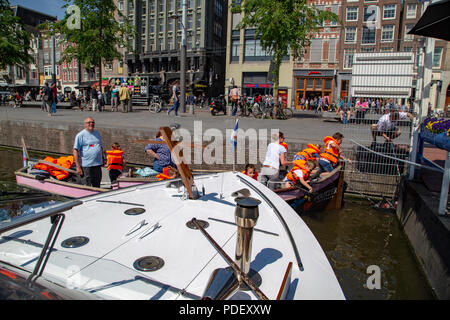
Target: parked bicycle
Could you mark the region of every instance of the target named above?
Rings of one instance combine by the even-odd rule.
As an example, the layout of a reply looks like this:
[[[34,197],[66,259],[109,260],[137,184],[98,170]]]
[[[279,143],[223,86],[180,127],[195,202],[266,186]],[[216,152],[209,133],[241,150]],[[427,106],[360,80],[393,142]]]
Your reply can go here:
[[[153,113],[158,113],[162,111],[165,108],[166,104],[158,95],[153,95],[151,98],[149,106],[149,111]]]
[[[288,108],[284,108],[280,106],[277,109],[276,119],[281,120],[285,120],[290,119],[293,117],[293,113],[292,109]],[[265,119],[266,117],[269,119],[273,119],[273,111],[274,107],[273,105],[265,104],[264,110],[262,114],[261,119]]]

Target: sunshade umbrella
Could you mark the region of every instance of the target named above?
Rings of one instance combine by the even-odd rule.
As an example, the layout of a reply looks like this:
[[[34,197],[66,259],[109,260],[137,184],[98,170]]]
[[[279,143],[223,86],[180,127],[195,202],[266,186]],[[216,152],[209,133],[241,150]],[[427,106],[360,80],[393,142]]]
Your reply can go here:
[[[409,34],[419,35],[429,37],[450,41],[450,0],[441,0],[443,1],[436,2],[429,5],[417,23],[408,33]]]

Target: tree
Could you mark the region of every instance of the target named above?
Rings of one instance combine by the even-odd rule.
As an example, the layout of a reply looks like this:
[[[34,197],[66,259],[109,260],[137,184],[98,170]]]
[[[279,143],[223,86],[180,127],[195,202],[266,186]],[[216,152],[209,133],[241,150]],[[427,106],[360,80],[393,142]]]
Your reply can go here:
[[[32,57],[29,52],[30,48],[31,34],[25,30],[22,22],[20,18],[14,15],[8,0],[0,0],[0,70],[4,69],[9,65],[20,65],[24,66],[32,62]]]
[[[135,36],[134,28],[129,24],[126,18],[116,6],[113,0],[63,0],[67,2],[62,8],[70,8],[69,4],[76,6],[79,10],[79,15],[66,12],[65,18],[57,22],[44,25],[49,31],[49,35],[59,35],[62,42],[68,43],[68,46],[63,53],[61,57],[61,61],[69,62],[76,59],[88,69],[99,67],[99,83],[101,91],[102,79],[102,64],[112,63],[116,59],[121,59],[122,55],[118,50],[119,45],[120,46],[129,48],[129,39]],[[80,28],[74,28],[72,23],[73,19],[79,19],[80,23]],[[124,22],[120,25],[116,18],[122,18]]]
[[[261,47],[272,56],[271,63],[273,67],[274,101],[275,106],[274,111],[275,119],[278,108],[278,93],[280,69],[284,57],[289,57],[291,54],[295,60],[299,58],[304,54],[304,49],[310,46],[310,41],[322,25],[324,21],[339,21],[338,16],[332,12],[320,10],[309,4],[307,0],[245,0],[241,1],[236,1],[230,5],[233,13],[241,13],[242,17],[241,21],[237,27],[241,29],[256,29],[255,38],[260,40]]]

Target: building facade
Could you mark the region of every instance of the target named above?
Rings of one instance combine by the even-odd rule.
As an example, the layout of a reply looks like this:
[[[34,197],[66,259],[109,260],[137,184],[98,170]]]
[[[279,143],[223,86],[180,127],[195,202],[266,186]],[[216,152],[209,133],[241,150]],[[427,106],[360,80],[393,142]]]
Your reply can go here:
[[[225,55],[226,39],[225,39],[227,15],[227,5],[225,0],[185,0],[187,5],[187,17],[185,27],[173,16],[182,17],[182,0],[126,0],[118,2],[118,7],[135,27],[138,33],[137,38],[131,40],[132,51],[125,54],[125,63],[128,69],[128,77],[137,75],[158,78],[162,84],[167,84],[176,79],[180,79],[180,50],[183,28],[186,27],[186,46],[187,50],[186,67],[186,78],[187,90],[197,91],[207,85],[209,95],[216,95],[222,92],[225,79],[225,67],[223,63]]]
[[[240,88],[242,94],[249,96],[273,94],[273,84],[270,80],[271,76],[269,74],[271,56],[264,51],[261,47],[259,39],[255,35],[255,29],[238,29],[237,26],[241,20],[241,13],[232,13],[231,8],[232,0],[228,1],[228,15],[226,63],[226,73],[225,92],[227,95],[233,86]],[[293,102],[293,60],[290,56],[282,64],[280,68],[279,89],[279,95],[287,106],[290,108]]]
[[[420,18],[424,10],[424,6],[421,2],[410,0],[343,0],[341,14],[342,27],[339,42],[339,49],[340,59],[337,77],[337,86],[338,98],[348,97],[351,91],[352,67],[355,53],[379,53],[402,52],[413,52],[415,61],[413,86],[410,97],[415,98],[415,88],[417,81],[419,62],[418,55],[424,43],[423,37],[407,34]],[[441,40],[436,40],[433,58],[433,82],[430,99],[432,105],[436,106],[437,85],[443,76],[441,70],[445,58],[446,42]]]
[[[306,49],[302,58],[294,62],[294,68],[293,75],[294,77],[295,107],[299,108],[301,98],[310,99],[317,97],[327,97],[330,102],[335,99],[335,93],[337,85],[337,73],[339,57],[339,47],[340,27],[337,21],[325,21],[311,41],[310,46]],[[316,7],[321,10],[330,11],[339,16],[341,9],[341,1],[310,0],[309,4]]]
[[[25,88],[38,87],[41,83],[45,71],[44,66],[44,53],[43,55],[44,40],[39,29],[37,28],[39,25],[48,21],[52,22],[57,20],[58,18],[17,5],[11,7],[13,14],[21,19],[25,30],[29,32],[31,35],[30,53],[32,57],[32,62],[27,66],[8,66],[8,68],[0,71],[0,78],[5,86],[14,87],[21,87]]]

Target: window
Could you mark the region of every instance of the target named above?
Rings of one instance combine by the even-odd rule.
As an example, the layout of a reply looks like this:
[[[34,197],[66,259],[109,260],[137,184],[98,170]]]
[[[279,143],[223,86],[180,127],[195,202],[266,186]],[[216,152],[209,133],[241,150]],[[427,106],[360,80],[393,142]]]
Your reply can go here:
[[[376,29],[374,28],[363,27],[362,34],[362,44],[375,44],[376,40]]]
[[[405,26],[404,42],[405,41],[413,41],[414,39],[414,35],[410,34],[407,33],[414,27],[414,24],[409,24]]]
[[[383,19],[395,19],[396,11],[396,5],[394,4],[388,4],[383,6]]]
[[[382,28],[381,42],[392,42],[394,38],[394,25],[385,25]]]
[[[192,15],[188,15],[187,18],[187,29],[192,29],[193,27],[193,17]]]
[[[375,47],[365,47],[361,48],[361,53],[366,53],[375,52]]]
[[[412,47],[404,47],[403,50],[403,52],[412,52]]]
[[[321,63],[322,61],[322,49],[323,43],[321,39],[313,39],[311,40],[310,49],[310,61],[312,62],[316,62]]]
[[[44,62],[45,64],[50,63],[49,53],[47,52],[45,53],[44,54]]]
[[[240,48],[240,40],[238,39],[233,39],[231,45],[231,61],[237,61],[239,60]]]
[[[389,52],[393,52],[393,47],[382,47],[381,49],[380,47],[380,52],[385,53]]]
[[[412,19],[416,18],[417,4],[409,4],[407,5],[407,9],[406,18],[408,19]]]
[[[443,49],[442,47],[437,47],[434,49],[433,60],[433,68],[439,68],[441,66],[441,62]]]
[[[371,21],[371,22],[379,20],[378,19],[378,7],[373,7],[373,6],[371,7],[364,7],[364,11],[363,22],[366,22]]]
[[[358,19],[358,7],[348,7],[346,13],[346,21],[357,21]]]
[[[160,5],[159,10],[160,12],[164,12],[164,7],[165,1],[160,1],[159,3]]]
[[[63,81],[66,82],[67,80],[67,71],[64,71],[63,74]]]
[[[347,27],[349,28],[345,28],[345,43],[355,43],[356,41],[356,36],[357,28],[355,27]]]
[[[68,74],[68,81],[71,82],[72,80],[72,71],[69,71]]]
[[[352,68],[353,62],[353,58],[355,51],[355,49],[344,49],[344,68],[348,69]]]
[[[124,2],[123,1],[119,1],[118,6],[118,8],[121,12],[123,10],[124,6]]]
[[[245,48],[244,52],[245,56],[245,60],[256,61],[262,61],[269,60],[268,54],[263,50],[260,44],[260,41],[256,39],[246,39],[244,44]]]
[[[167,4],[168,10],[169,11],[174,11],[175,9],[175,0],[168,0],[168,6]]]
[[[78,81],[78,71],[76,70],[74,70],[73,77],[74,82],[77,81]]]
[[[174,19],[168,19],[168,30],[166,31],[170,32],[173,32],[174,30]]]

